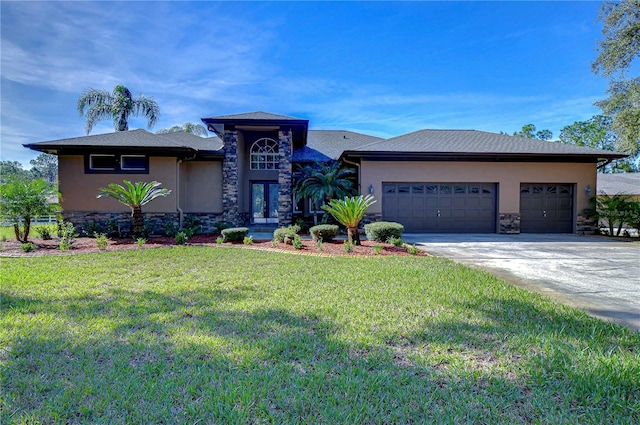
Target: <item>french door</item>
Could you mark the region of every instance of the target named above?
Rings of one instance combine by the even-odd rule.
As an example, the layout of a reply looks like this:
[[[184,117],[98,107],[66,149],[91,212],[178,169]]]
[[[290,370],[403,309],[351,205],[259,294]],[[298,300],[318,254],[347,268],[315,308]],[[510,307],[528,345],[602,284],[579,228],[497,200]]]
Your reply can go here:
[[[278,182],[265,181],[260,182],[252,182],[251,185],[251,217],[252,223],[278,223],[278,208],[279,186]]]

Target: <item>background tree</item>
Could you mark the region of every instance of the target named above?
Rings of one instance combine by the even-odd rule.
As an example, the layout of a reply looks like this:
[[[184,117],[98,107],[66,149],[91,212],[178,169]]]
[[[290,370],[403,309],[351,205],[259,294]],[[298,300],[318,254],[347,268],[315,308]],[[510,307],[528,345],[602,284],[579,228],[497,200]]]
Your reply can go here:
[[[296,183],[294,187],[294,192],[299,199],[306,197],[310,198],[313,205],[314,213],[314,224],[317,224],[317,212],[320,206],[327,203],[334,198],[342,198],[354,195],[355,193],[354,183],[351,178],[356,172],[350,168],[342,168],[339,162],[335,162],[327,163],[318,163],[301,167],[296,174]]]
[[[604,2],[598,19],[604,22],[603,32],[604,39],[599,42],[598,54],[592,65],[593,72],[609,78],[610,84],[607,93],[610,97],[595,104],[603,110],[604,114],[612,118],[612,130],[617,134],[616,145],[617,150],[636,156],[640,150],[640,77],[627,78],[626,72],[631,68],[634,62],[640,55],[640,0],[624,0],[617,2]]]
[[[148,183],[140,182],[132,183],[125,179],[122,185],[114,183],[109,184],[107,188],[100,188],[97,198],[106,197],[110,197],[131,208],[133,223],[133,232],[135,236],[141,236],[144,232],[144,220],[141,207],[161,196],[165,197],[171,193],[171,190],[164,188],[160,188],[161,183],[154,181]]]
[[[163,134],[183,131],[187,133],[192,134],[203,137],[209,136],[207,130],[203,125],[199,124],[195,124],[190,122],[186,122],[181,126],[175,126],[157,131],[157,134]]]
[[[527,124],[522,127],[522,130],[518,132],[514,132],[513,135],[516,136],[532,139],[545,140],[549,140],[553,138],[553,134],[550,130],[546,129],[537,131],[535,124]]]
[[[88,135],[96,123],[105,120],[113,120],[114,127],[116,131],[128,131],[128,121],[131,116],[141,116],[147,119],[149,129],[153,127],[157,121],[160,115],[159,106],[152,98],[141,95],[134,99],[128,89],[121,85],[117,85],[111,94],[104,90],[98,90],[90,88],[84,91],[78,100],[77,108],[81,116],[85,115],[86,108],[86,131]]]
[[[30,231],[32,219],[42,216],[47,216],[54,213],[59,210],[58,204],[52,201],[57,195],[51,187],[44,179],[29,180],[23,180],[17,179],[0,185],[0,214],[4,220],[8,221],[14,226],[15,239],[26,244]]]
[[[612,129],[612,118],[602,115],[597,115],[585,121],[577,121],[570,125],[563,127],[560,132],[559,141],[562,143],[598,149],[616,151],[616,135]],[[637,156],[626,159],[618,160],[598,170],[600,172],[606,173],[625,172],[631,172],[638,171],[636,163]]]
[[[32,180],[32,175],[30,170],[25,170],[20,162],[16,161],[0,161],[0,184],[4,184],[16,180]]]
[[[57,181],[58,171],[58,160],[57,156],[45,153],[42,153],[37,157],[29,162],[32,166],[31,171],[32,175],[36,178],[41,178],[46,180],[50,185],[55,183]]]

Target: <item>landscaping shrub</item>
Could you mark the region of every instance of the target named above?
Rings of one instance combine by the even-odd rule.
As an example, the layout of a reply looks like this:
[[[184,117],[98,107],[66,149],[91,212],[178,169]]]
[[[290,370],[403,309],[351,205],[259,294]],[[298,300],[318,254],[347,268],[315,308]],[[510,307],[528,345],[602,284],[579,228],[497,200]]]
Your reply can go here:
[[[405,244],[404,247],[405,251],[411,255],[417,255],[419,252],[419,247],[418,249],[415,245]]]
[[[142,238],[137,238],[136,240],[136,244],[137,244],[139,248],[141,248],[146,244],[147,240],[148,239]]]
[[[251,236],[245,236],[243,240],[243,244],[246,245],[253,245],[253,237]]]
[[[174,237],[178,231],[177,227],[172,219],[169,220],[164,223],[165,235],[168,237]]]
[[[392,236],[393,237],[389,237],[389,238],[386,242],[393,245],[397,247],[401,247],[403,244],[403,242],[401,238]]]
[[[97,248],[102,251],[107,249],[108,243],[108,239],[106,234],[104,233],[94,233],[94,235],[96,243]]]
[[[229,224],[222,222],[217,222],[212,225],[216,228],[217,232],[217,233],[221,233],[222,231],[231,227]]]
[[[35,250],[35,245],[31,242],[21,243],[21,249],[26,253],[31,252]]]
[[[273,234],[273,240],[280,242],[284,242],[286,236],[292,240],[297,234],[300,230],[300,227],[296,225],[291,225],[287,227],[281,227],[275,230]]]
[[[97,222],[93,220],[88,222],[87,222],[83,228],[82,229],[81,233],[87,236],[88,237],[95,237],[96,234],[98,234],[102,233],[102,226]]]
[[[371,241],[382,242],[386,242],[392,237],[401,238],[404,228],[402,224],[394,222],[390,222],[380,221],[382,222],[377,222],[366,224],[364,228],[367,239]]]
[[[75,226],[70,221],[61,223],[58,231],[60,238],[60,242],[59,246],[60,250],[70,250],[72,246],[75,242],[75,238],[78,237],[78,233],[76,233]]]
[[[180,245],[184,245],[185,244],[187,240],[187,235],[183,232],[181,231],[177,233],[175,237],[176,244]]]
[[[303,249],[304,247],[302,240],[302,239],[299,235],[295,235],[292,241],[292,246],[296,249]]]
[[[331,241],[335,238],[339,231],[339,227],[337,225],[325,224],[317,225],[310,228],[309,231],[314,241],[317,241],[321,239],[324,241]]]
[[[43,240],[48,240],[52,239],[51,231],[50,227],[46,226],[37,226],[35,230],[39,237]]]
[[[218,244],[222,244],[224,242],[224,238],[221,236],[220,236],[216,238],[216,243]]]
[[[245,227],[238,227],[236,228],[229,228],[222,230],[221,234],[225,242],[241,241],[248,235],[249,229]]]
[[[187,216],[183,221],[183,225],[182,230],[186,235],[189,239],[200,232],[201,228],[201,220],[194,216]]]

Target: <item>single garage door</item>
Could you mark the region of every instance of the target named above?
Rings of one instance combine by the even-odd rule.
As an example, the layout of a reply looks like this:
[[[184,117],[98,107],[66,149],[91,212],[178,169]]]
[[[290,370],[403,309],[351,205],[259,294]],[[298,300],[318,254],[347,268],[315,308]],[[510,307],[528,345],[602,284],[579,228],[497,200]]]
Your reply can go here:
[[[428,183],[424,182],[408,183],[399,183],[383,182],[382,209],[383,220],[399,222],[405,226],[405,231],[410,232],[471,233],[494,233],[496,224],[496,183]]]
[[[573,233],[573,184],[521,184],[520,197],[520,210],[521,220],[520,227],[522,233]]]

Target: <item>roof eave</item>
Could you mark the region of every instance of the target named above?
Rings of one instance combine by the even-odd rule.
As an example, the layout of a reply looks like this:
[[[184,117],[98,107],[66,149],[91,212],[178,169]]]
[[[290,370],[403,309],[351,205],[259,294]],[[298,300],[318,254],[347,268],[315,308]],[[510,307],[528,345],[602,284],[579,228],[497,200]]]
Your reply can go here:
[[[378,151],[344,151],[340,158],[356,158],[375,161],[391,160],[398,161],[471,161],[494,162],[502,161],[519,162],[597,162],[603,160],[608,160],[619,159],[627,157],[629,155],[612,152],[606,155],[594,154],[552,153],[492,153],[484,152],[480,153],[466,152],[462,153],[456,152],[400,152]]]

